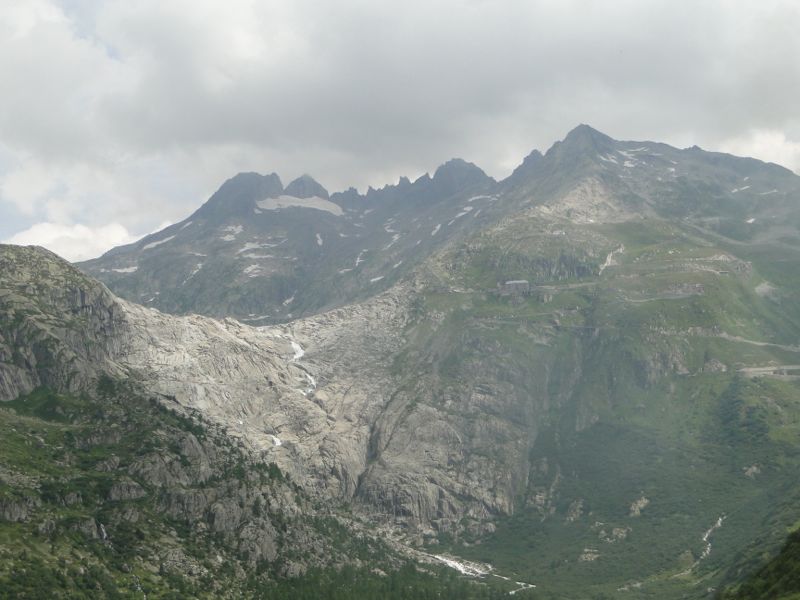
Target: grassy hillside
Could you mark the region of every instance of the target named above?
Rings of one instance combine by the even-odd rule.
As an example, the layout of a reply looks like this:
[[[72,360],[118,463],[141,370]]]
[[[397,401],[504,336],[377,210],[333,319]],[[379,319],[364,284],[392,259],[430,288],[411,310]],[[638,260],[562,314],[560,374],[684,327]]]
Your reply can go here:
[[[761,568],[741,585],[731,589],[720,595],[721,600],[795,600],[800,597],[800,531],[795,531],[789,537],[779,554]]]
[[[505,582],[474,582],[438,565],[420,566],[402,559],[381,542],[347,528],[331,509],[312,502],[272,464],[254,463],[227,433],[209,427],[197,417],[180,414],[118,382],[103,377],[93,394],[62,395],[43,388],[0,407],[0,546],[0,598],[135,598],[236,597],[346,600],[352,598],[417,598],[490,599],[508,595]]]
[[[727,245],[688,226],[659,221],[585,226],[519,219],[478,235],[452,250],[429,274],[430,286],[408,335],[416,349],[405,354],[397,370],[424,372],[433,398],[467,397],[472,383],[491,373],[511,385],[518,420],[533,422],[538,434],[528,457],[527,487],[519,490],[513,514],[499,519],[496,531],[487,536],[440,536],[440,543],[462,557],[494,563],[554,598],[700,598],[721,585],[753,571],[764,553],[774,552],[800,514],[796,484],[800,470],[800,366],[798,307],[790,299],[798,288],[794,271],[773,266],[798,252],[784,248]],[[497,295],[496,284],[520,278],[532,283],[530,294]],[[509,457],[516,440],[486,447],[487,452]]]

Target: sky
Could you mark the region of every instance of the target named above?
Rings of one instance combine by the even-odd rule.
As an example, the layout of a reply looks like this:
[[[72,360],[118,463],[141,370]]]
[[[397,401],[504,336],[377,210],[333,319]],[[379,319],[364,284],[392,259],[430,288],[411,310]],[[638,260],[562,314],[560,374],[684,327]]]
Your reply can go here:
[[[679,147],[694,146],[774,161],[800,173],[800,3],[795,0],[420,0],[389,1],[231,0],[8,0],[0,5],[0,241],[41,244],[71,260],[88,259],[188,216],[228,178],[241,171],[277,172],[285,183],[308,172],[331,191],[395,183],[402,174],[413,178],[456,156],[474,162],[495,178],[504,178],[533,149],[545,150],[579,123],[586,123],[617,139],[662,141]]]

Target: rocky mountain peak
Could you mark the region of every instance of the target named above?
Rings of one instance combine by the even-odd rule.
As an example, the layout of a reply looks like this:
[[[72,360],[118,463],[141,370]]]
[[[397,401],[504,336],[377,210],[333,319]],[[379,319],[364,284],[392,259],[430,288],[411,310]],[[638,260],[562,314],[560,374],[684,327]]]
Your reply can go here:
[[[474,164],[459,158],[454,158],[439,166],[435,172],[432,181],[439,186],[445,188],[447,191],[454,192],[471,187],[494,183],[494,180],[490,177],[481,169]]]
[[[517,166],[509,177],[507,181],[513,183],[525,179],[526,175],[532,172],[541,163],[543,156],[539,150],[534,149],[528,156],[526,156],[521,164]]]
[[[562,149],[561,151],[568,150],[572,152],[607,152],[614,143],[612,138],[593,128],[585,124],[580,124],[568,133],[562,142],[556,143],[550,150]]]
[[[193,216],[200,218],[221,219],[233,215],[248,214],[252,212],[255,202],[270,197],[276,197],[283,193],[283,186],[278,175],[274,173],[263,175],[252,172],[246,172],[238,174],[227,180]]]
[[[329,195],[328,191],[308,174],[304,174],[294,180],[285,188],[285,194],[299,198],[305,198],[318,197],[328,199]]]

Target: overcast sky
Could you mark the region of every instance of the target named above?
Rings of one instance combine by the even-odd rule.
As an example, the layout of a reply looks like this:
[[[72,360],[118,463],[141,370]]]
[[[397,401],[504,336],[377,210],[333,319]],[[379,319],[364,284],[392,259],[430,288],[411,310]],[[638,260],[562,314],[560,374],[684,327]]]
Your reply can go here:
[[[587,123],[617,139],[652,140],[754,156],[800,171],[800,7],[798,0],[584,0],[405,0],[401,2],[298,0],[6,0],[0,8],[0,240],[43,244],[71,259],[88,258],[189,215],[228,177],[240,171],[277,172],[285,183],[307,171],[331,191],[396,182],[400,175],[415,177],[456,156],[470,160],[498,179],[506,176],[533,148],[544,150],[578,123]]]

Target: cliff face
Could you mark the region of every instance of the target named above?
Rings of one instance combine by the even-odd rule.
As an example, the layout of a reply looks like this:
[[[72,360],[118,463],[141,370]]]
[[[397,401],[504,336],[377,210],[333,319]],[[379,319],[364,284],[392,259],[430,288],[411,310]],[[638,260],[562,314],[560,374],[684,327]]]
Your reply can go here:
[[[231,320],[218,321],[198,316],[174,317],[116,299],[106,289],[43,251],[3,247],[6,263],[17,266],[3,275],[5,311],[9,316],[4,334],[29,361],[6,365],[9,375],[4,377],[4,399],[11,399],[44,384],[65,392],[86,389],[104,372],[131,379],[149,393],[168,398],[222,426],[264,461],[274,462],[305,489],[322,496],[361,503],[367,512],[395,518],[413,528],[429,531],[434,521],[446,531],[468,513],[477,519],[511,512],[518,482],[512,472],[498,473],[496,461],[471,456],[472,444],[493,445],[506,426],[502,403],[491,407],[502,415],[491,425],[449,420],[448,410],[434,406],[424,385],[397,371],[397,358],[410,343],[404,338],[413,327],[408,304],[416,295],[411,284],[396,287],[369,301],[280,327],[252,328]],[[499,451],[502,467],[524,477],[526,461],[524,448],[536,435],[532,419],[514,426],[513,436],[526,444],[508,456]],[[474,394],[473,410],[503,395],[503,384],[491,381]],[[36,289],[37,307],[27,306],[24,299],[36,272],[45,272],[54,289]],[[506,409],[515,411],[513,398]]]
[[[113,358],[118,352],[118,343],[124,329],[125,317],[120,304],[103,285],[89,279],[74,269],[68,268],[62,260],[46,250],[4,246],[0,255],[0,271],[2,275],[0,307],[3,316],[0,328],[0,399],[11,400],[42,385],[73,392],[88,387],[105,368],[119,374],[113,363]]]

